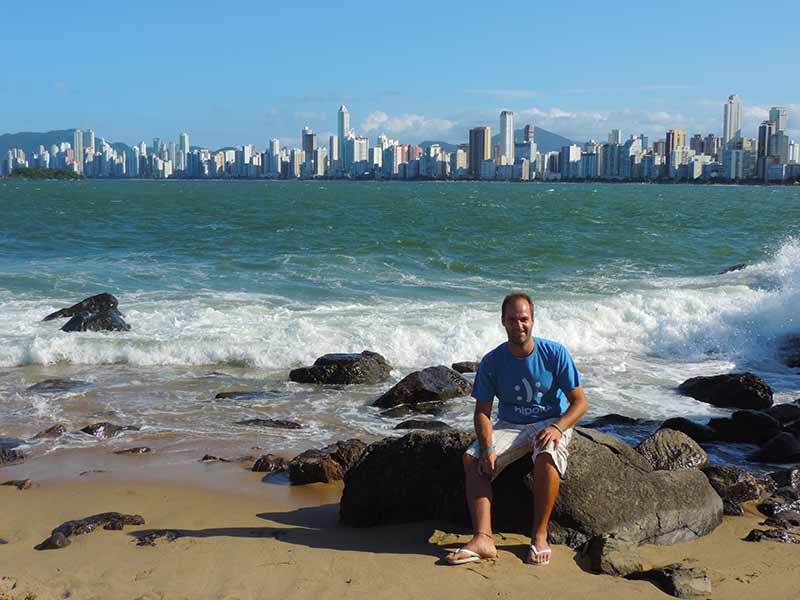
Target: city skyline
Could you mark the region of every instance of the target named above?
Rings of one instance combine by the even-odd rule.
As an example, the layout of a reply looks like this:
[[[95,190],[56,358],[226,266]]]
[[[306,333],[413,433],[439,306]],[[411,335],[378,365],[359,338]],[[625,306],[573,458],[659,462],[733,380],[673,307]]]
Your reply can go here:
[[[101,131],[110,139],[131,144],[157,136],[172,138],[186,129],[200,145],[217,148],[278,138],[300,147],[299,132],[308,125],[322,137],[338,132],[329,117],[329,106],[346,104],[353,115],[353,126],[370,137],[382,132],[417,143],[426,139],[465,142],[470,128],[495,121],[500,110],[513,110],[519,122],[529,121],[573,140],[604,139],[610,129],[656,136],[675,126],[691,131],[717,131],[720,104],[733,91],[743,99],[743,135],[754,136],[772,104],[788,108],[791,137],[800,138],[800,81],[792,75],[798,46],[792,36],[781,32],[765,37],[754,51],[753,5],[732,0],[722,9],[685,2],[631,7],[620,15],[600,3],[580,2],[566,10],[555,6],[523,7],[502,1],[489,7],[467,2],[459,8],[410,2],[401,10],[358,2],[335,5],[312,1],[301,6],[263,5],[243,11],[223,10],[214,3],[198,1],[191,11],[169,4],[149,2],[118,6],[88,1],[80,12],[72,5],[47,0],[34,6],[16,6],[2,16],[6,54],[0,84],[0,132],[43,131],[73,127]],[[791,3],[775,2],[769,14],[795,14]],[[53,58],[64,47],[69,60]],[[659,26],[678,19],[680,28]]]

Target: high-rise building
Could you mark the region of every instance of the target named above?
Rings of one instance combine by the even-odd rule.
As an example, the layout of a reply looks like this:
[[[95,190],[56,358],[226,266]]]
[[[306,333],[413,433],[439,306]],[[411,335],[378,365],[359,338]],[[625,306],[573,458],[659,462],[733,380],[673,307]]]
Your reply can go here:
[[[787,126],[787,110],[783,107],[772,107],[769,112],[769,120],[774,123],[774,133],[785,131]]]
[[[773,150],[775,125],[773,121],[763,121],[759,127],[758,134],[756,172],[757,177],[761,179],[766,179],[769,161],[769,157],[773,154]]]
[[[612,129],[608,136],[608,143],[613,144],[622,145],[622,133],[620,129]]]
[[[83,158],[84,154],[83,149],[83,131],[77,128],[74,132],[73,142],[75,170],[78,174],[83,174]]]
[[[345,136],[350,132],[350,115],[346,105],[341,105],[338,111],[337,118],[339,147],[338,152],[338,159],[342,160],[344,156],[344,148]]]
[[[741,139],[742,107],[740,98],[736,95],[730,95],[724,107],[723,130],[723,146],[728,146],[736,143]]]
[[[85,133],[84,141],[85,143],[85,147],[90,148],[95,148],[95,135],[92,129],[88,129]]]
[[[178,152],[176,158],[176,164],[178,169],[183,171],[187,170],[188,164],[188,156],[190,147],[189,138],[189,133],[183,132],[179,135]]]
[[[317,145],[317,135],[313,133],[311,129],[305,126],[302,133],[302,149],[304,153],[306,164],[311,164],[314,159],[314,155]]]
[[[505,157],[505,164],[513,165],[514,161],[514,112],[505,110],[500,113],[500,155],[502,164],[502,157]]]
[[[674,170],[673,159],[673,150],[680,149],[686,147],[686,134],[685,130],[680,130],[674,129],[666,132],[666,141],[665,146],[666,164],[667,172],[670,173]]]
[[[526,124],[523,131],[523,142],[535,142],[535,127],[530,124]]]
[[[479,178],[481,174],[481,168],[483,161],[491,159],[491,128],[487,127],[478,127],[469,130],[469,168],[471,176],[475,178]]]

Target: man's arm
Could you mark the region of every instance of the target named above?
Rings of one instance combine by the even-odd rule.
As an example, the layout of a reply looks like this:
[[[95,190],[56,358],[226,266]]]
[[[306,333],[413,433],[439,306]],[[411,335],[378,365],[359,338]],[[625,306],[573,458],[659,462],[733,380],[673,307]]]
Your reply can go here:
[[[493,428],[491,420],[492,401],[484,401],[476,400],[474,415],[474,425],[477,438],[479,445],[479,459],[478,468],[480,473],[490,476],[494,473],[496,457],[496,450],[488,450],[488,448],[493,448]]]
[[[555,423],[555,427],[549,426],[539,433],[536,440],[538,447],[543,447],[551,441],[557,446],[561,442],[562,433],[576,424],[589,408],[581,385],[571,390],[564,393],[569,403],[569,407],[565,413]]]

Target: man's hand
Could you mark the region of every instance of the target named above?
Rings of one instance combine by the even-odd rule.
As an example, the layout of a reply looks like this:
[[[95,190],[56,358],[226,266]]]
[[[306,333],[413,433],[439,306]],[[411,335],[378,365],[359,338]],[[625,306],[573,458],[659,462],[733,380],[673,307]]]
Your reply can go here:
[[[562,438],[562,433],[554,426],[550,425],[538,433],[535,440],[535,446],[540,449],[546,447],[548,443],[552,442],[554,444],[554,448],[557,448]]]
[[[494,475],[496,463],[496,451],[491,450],[489,451],[481,451],[481,455],[478,464],[478,472],[491,478]]]

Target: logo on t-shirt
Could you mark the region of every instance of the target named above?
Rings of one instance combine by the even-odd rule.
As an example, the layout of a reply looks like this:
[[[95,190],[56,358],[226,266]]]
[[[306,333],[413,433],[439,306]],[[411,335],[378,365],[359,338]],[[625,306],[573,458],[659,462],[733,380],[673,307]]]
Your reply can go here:
[[[533,389],[530,383],[527,378],[522,377],[522,383],[525,388],[525,401],[530,404],[533,400]],[[515,385],[514,388],[515,392],[520,392],[522,388],[518,385]],[[524,397],[518,395],[514,398],[518,401],[522,401]]]

